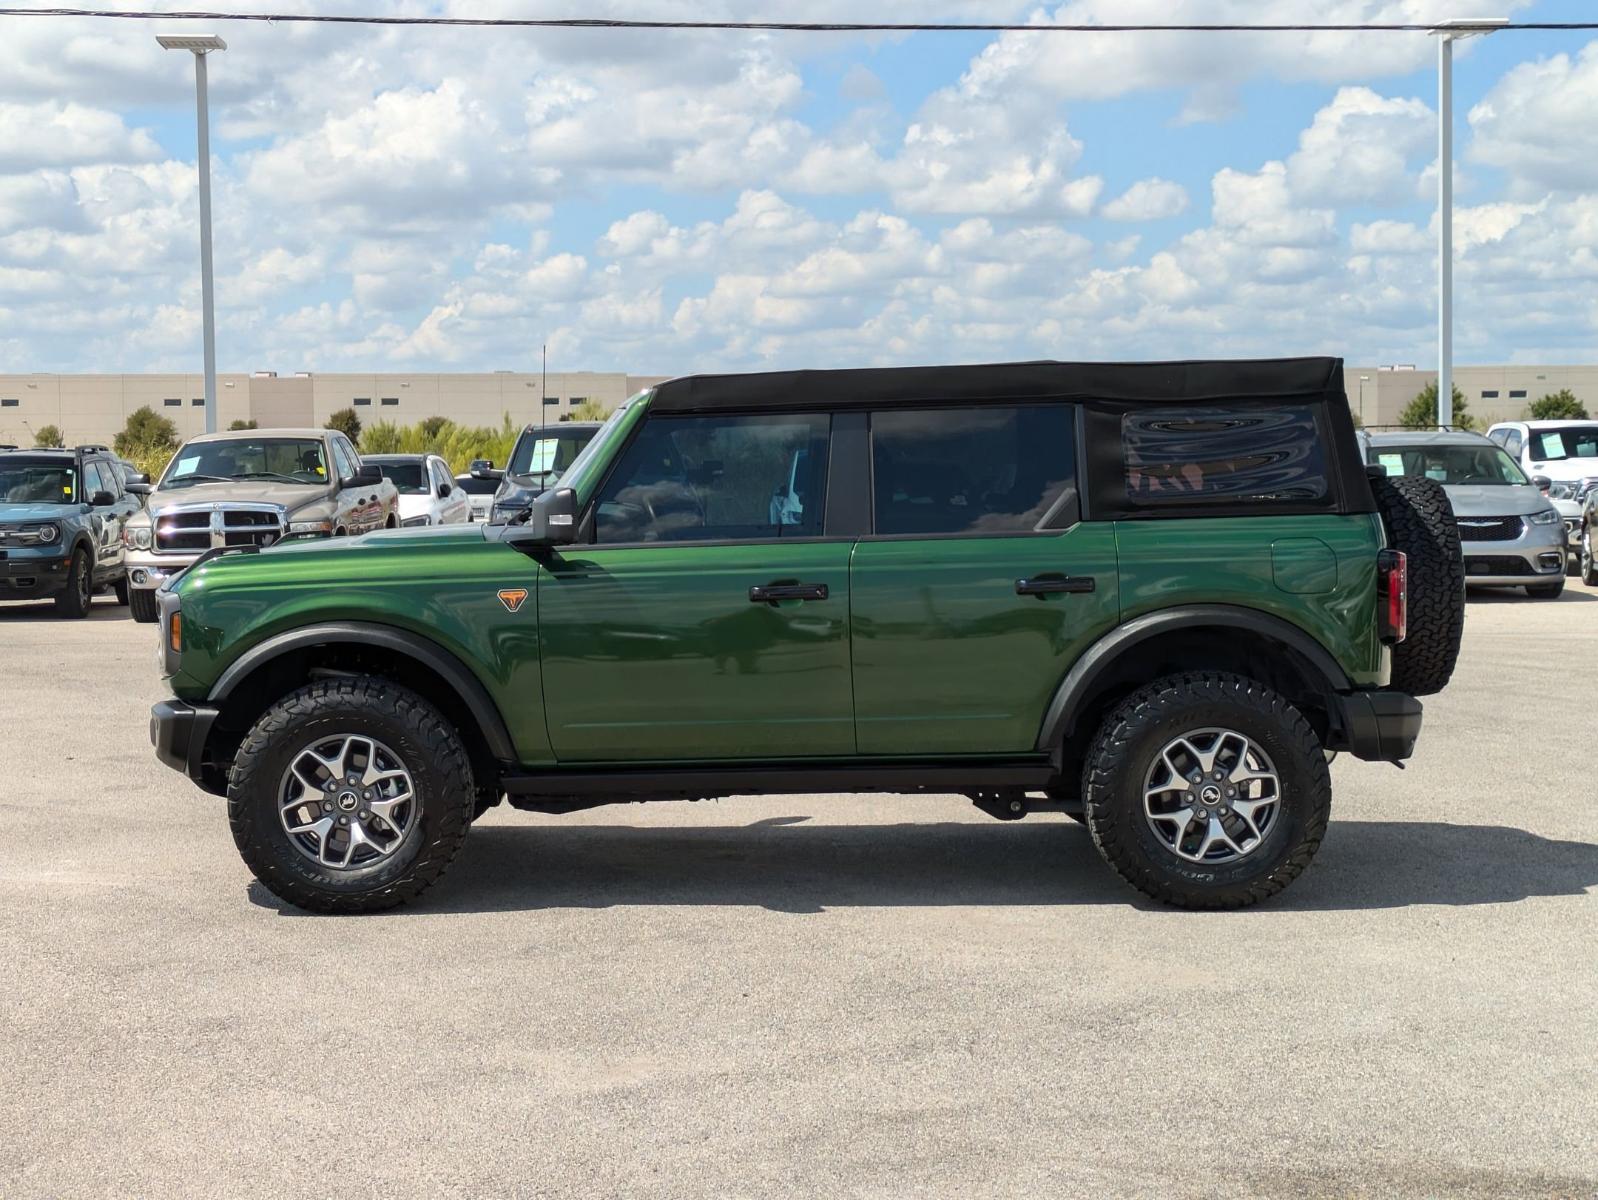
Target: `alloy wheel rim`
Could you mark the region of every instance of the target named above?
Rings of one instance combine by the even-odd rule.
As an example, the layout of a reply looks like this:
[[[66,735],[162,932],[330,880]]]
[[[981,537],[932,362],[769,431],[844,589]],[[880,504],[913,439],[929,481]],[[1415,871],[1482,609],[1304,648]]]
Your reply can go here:
[[[1160,751],[1146,775],[1144,785],[1144,813],[1150,829],[1166,849],[1185,861],[1210,866],[1226,865],[1251,855],[1260,847],[1279,815],[1282,796],[1280,776],[1265,749],[1247,735],[1232,729],[1211,727],[1191,731],[1171,739]]]
[[[320,867],[341,871],[365,869],[384,861],[397,852],[416,823],[420,812],[413,777],[403,761],[386,744],[360,734],[335,734],[316,739],[295,753],[284,773],[278,793],[278,809],[281,825],[297,851]]]

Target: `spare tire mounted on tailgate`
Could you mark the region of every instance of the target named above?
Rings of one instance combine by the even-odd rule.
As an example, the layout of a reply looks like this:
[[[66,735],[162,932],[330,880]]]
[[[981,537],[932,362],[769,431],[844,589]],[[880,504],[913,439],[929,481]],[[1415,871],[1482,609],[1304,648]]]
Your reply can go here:
[[[1393,648],[1390,687],[1419,696],[1437,693],[1447,684],[1457,661],[1464,623],[1464,576],[1458,529],[1450,501],[1440,483],[1420,475],[1372,478],[1372,488],[1393,549],[1404,552],[1408,561],[1408,598],[1407,637]]]

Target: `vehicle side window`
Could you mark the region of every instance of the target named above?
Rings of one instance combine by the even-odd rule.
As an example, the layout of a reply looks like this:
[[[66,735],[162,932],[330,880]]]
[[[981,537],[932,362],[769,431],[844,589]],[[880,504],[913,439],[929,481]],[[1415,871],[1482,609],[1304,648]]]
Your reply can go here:
[[[90,477],[88,491],[91,498],[97,492],[104,491],[116,497],[120,491],[114,478],[114,472],[110,471],[103,463],[97,461],[85,464]]]
[[[435,494],[440,486],[453,486],[453,481],[446,468],[440,460],[434,458],[431,462],[433,487]]]
[[[1215,502],[1270,502],[1301,503],[1325,500],[1330,488],[1324,447],[1310,406],[1163,407],[1127,412],[1122,418],[1122,447],[1127,499],[1135,508]]]
[[[1076,499],[1074,413],[1070,404],[1040,404],[881,411],[871,415],[875,534],[881,535],[1000,534],[1034,531]]]
[[[1503,435],[1503,445],[1507,453],[1518,459],[1523,447],[1523,438],[1521,432],[1515,429],[1501,431]]]
[[[339,480],[345,479],[353,475],[356,469],[353,455],[344,440],[336,437],[332,442],[332,447],[336,473]]]
[[[821,536],[823,523],[830,417],[824,414],[718,415],[648,418],[604,485],[596,509],[595,538],[598,543],[771,539]]]

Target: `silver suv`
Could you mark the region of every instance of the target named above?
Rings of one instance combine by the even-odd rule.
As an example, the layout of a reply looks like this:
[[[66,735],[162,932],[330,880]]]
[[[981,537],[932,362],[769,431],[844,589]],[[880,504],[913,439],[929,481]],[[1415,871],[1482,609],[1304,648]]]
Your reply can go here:
[[[1368,464],[1383,466],[1389,476],[1425,476],[1442,484],[1453,507],[1461,541],[1467,586],[1524,587],[1530,596],[1548,599],[1559,597],[1565,584],[1566,534],[1562,516],[1497,442],[1475,433],[1459,431],[1406,431],[1361,434]]]

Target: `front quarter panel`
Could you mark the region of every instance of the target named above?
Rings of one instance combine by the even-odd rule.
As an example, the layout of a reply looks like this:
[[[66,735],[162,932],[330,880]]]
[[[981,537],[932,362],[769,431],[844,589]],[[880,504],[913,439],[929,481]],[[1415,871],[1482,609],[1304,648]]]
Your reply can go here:
[[[290,544],[276,551],[218,558],[185,575],[174,588],[181,595],[185,643],[180,667],[170,683],[181,698],[203,701],[227,667],[252,647],[280,633],[328,621],[357,621],[390,626],[422,636],[455,656],[481,681],[505,720],[521,761],[532,764],[551,760],[541,691],[535,562],[511,547],[483,540],[476,529],[459,527],[374,534],[362,539]],[[513,612],[498,596],[499,590],[525,588],[529,596]]]

